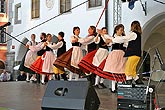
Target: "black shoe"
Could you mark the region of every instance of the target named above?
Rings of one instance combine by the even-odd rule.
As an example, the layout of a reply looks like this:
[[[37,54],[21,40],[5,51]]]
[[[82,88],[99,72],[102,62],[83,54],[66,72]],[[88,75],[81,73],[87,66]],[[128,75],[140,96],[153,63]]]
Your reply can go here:
[[[134,80],[130,79],[132,80],[127,80],[121,84],[128,85],[132,85],[132,81]]]
[[[94,85],[93,87],[97,89],[99,89],[99,85]]]
[[[112,91],[111,87],[110,89],[111,93],[117,93],[117,90]]]
[[[31,82],[29,81],[31,80],[26,80],[27,83]]]
[[[43,85],[46,85],[45,81],[44,83],[40,83]]]
[[[107,88],[103,83],[99,83],[99,85],[103,88]]]
[[[140,78],[138,79],[134,82],[138,85],[144,85],[144,84]]]

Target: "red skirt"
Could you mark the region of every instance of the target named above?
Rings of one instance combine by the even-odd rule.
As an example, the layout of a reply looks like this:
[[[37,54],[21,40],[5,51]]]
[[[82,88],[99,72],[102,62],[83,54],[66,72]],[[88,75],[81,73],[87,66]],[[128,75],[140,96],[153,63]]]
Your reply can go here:
[[[30,69],[34,71],[39,74],[43,74],[42,69],[42,67],[44,60],[43,61],[41,57],[39,57],[30,67]]]
[[[62,70],[63,68],[67,68],[69,70],[74,73],[81,74],[82,74],[82,71],[78,68],[74,68],[76,67],[71,66],[71,59],[73,48],[70,49],[66,52],[60,56],[55,60],[54,65],[55,66],[60,69]]]
[[[89,53],[84,57],[83,58],[78,65],[81,70],[86,73],[88,73],[92,72],[92,74],[95,70],[96,68],[97,67],[92,64],[93,60],[94,57],[96,52],[98,51],[96,50],[95,50]]]
[[[120,74],[122,73],[112,73],[103,71],[104,66],[106,61],[106,59],[104,60],[103,61],[99,66],[99,68],[98,66],[94,72],[94,74],[98,75],[99,76],[107,79],[112,80],[119,82],[124,82],[126,79],[126,77],[124,73]]]

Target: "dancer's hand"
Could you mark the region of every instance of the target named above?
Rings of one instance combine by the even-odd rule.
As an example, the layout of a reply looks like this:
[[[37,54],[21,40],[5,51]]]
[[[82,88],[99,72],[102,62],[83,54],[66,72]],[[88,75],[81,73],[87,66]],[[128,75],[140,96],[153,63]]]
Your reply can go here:
[[[46,42],[44,42],[44,47],[48,45],[48,43]]]
[[[106,43],[105,41],[106,44],[112,43],[112,39],[106,39]]]
[[[29,45],[24,46],[29,49]]]
[[[102,35],[102,30],[101,29],[97,29],[97,33]]]

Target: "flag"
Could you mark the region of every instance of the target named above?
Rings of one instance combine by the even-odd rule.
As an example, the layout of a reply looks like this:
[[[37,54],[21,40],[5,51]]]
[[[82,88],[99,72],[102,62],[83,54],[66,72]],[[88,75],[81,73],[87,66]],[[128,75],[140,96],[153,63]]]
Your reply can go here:
[[[128,8],[132,10],[134,7],[134,5],[135,1],[138,1],[136,0],[132,0],[130,2],[129,0]]]

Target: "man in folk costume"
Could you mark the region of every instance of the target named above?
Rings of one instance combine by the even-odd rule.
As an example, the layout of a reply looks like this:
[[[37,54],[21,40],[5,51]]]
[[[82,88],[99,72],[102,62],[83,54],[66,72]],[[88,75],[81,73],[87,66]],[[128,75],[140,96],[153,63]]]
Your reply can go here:
[[[59,57],[66,52],[66,42],[64,40],[64,32],[59,32],[58,35],[58,42],[56,46],[57,46],[57,59]],[[64,80],[67,80],[66,73],[65,75],[64,67],[58,68],[59,67],[54,67],[55,78],[58,80],[60,80],[60,74],[61,76]]]

